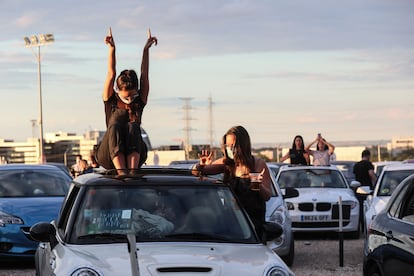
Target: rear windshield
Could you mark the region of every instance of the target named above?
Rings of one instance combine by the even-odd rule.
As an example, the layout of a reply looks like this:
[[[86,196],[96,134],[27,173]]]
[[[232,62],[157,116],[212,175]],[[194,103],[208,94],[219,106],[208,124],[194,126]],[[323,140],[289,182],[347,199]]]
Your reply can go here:
[[[282,189],[287,187],[298,188],[346,188],[348,187],[345,181],[340,172],[334,170],[318,169],[305,169],[301,170],[290,170],[281,172],[279,176],[278,183]]]

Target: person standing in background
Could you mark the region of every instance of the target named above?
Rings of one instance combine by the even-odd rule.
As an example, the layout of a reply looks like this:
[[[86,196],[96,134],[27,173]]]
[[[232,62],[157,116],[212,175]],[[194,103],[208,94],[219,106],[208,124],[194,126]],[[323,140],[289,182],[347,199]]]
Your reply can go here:
[[[374,171],[374,167],[372,163],[370,161],[370,155],[371,157],[370,151],[366,149],[367,150],[363,150],[361,155],[362,159],[361,161],[357,162],[354,166],[353,173],[354,171],[355,176],[355,180],[360,182],[362,186],[368,186],[372,189],[374,188],[377,178]]]
[[[292,146],[288,153],[287,153],[281,158],[280,162],[284,162],[285,160],[290,159],[290,163],[292,164],[301,165],[309,165],[310,161],[309,154],[305,151],[303,137],[300,135],[296,135],[293,141]]]
[[[329,166],[330,164],[330,158],[333,153],[334,153],[335,148],[332,144],[328,142],[322,137],[320,133],[319,132],[316,138],[316,139],[305,148],[306,152],[313,157],[313,161],[312,164],[316,166]],[[315,144],[316,142],[316,151],[310,149],[313,144]]]

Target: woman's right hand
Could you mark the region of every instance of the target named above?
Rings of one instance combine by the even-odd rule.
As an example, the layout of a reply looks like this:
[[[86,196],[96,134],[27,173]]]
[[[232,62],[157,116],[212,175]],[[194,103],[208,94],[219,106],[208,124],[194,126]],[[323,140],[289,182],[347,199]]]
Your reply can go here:
[[[108,34],[105,38],[105,44],[109,45],[111,48],[115,48],[115,43],[113,38],[112,33],[111,27],[110,26],[108,33]]]
[[[209,154],[208,150],[202,150],[200,155],[200,153],[199,152],[198,156],[200,160],[200,165],[210,165],[212,162],[212,158],[213,152],[210,152]]]

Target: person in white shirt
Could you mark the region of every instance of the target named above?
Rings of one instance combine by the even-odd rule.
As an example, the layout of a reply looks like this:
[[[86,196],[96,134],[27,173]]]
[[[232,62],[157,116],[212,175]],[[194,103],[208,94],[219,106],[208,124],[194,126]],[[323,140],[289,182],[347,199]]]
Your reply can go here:
[[[333,153],[334,155],[335,146],[328,142],[322,137],[320,133],[319,133],[314,141],[308,145],[305,149],[308,153],[310,155],[314,158],[312,164],[316,166],[329,166],[330,164],[330,158]],[[310,150],[311,146],[316,143],[316,150]]]

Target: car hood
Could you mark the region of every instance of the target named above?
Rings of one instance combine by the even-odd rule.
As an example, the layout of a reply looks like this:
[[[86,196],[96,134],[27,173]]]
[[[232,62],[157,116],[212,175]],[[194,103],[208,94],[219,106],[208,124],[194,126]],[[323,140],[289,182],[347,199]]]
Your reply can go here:
[[[159,275],[166,274],[161,271],[175,271],[178,276],[184,273],[192,276],[191,271],[195,274],[200,275],[262,275],[266,267],[277,265],[286,269],[286,271],[290,271],[277,255],[261,245],[219,244],[211,243],[203,243],[202,245],[195,243],[167,243],[148,243],[142,244],[138,243],[137,248],[139,268],[140,275]],[[81,267],[91,267],[105,275],[132,275],[128,251],[126,242],[125,244],[95,245],[67,245],[65,250],[61,244],[56,247],[56,251],[59,256],[61,253],[65,260],[62,260],[61,267],[57,266],[56,275],[67,275],[75,269]],[[201,269],[207,270],[205,273],[195,272]]]
[[[357,201],[356,197],[354,196],[353,191],[349,189],[335,188],[298,188],[299,196],[297,197],[287,199],[285,200],[293,203],[306,202],[338,202],[340,195],[343,201],[347,200]]]
[[[0,198],[0,210],[14,216],[21,217],[26,225],[31,225],[37,222],[42,221],[50,221],[57,218],[61,206],[63,201],[64,197],[24,197],[20,198]]]

